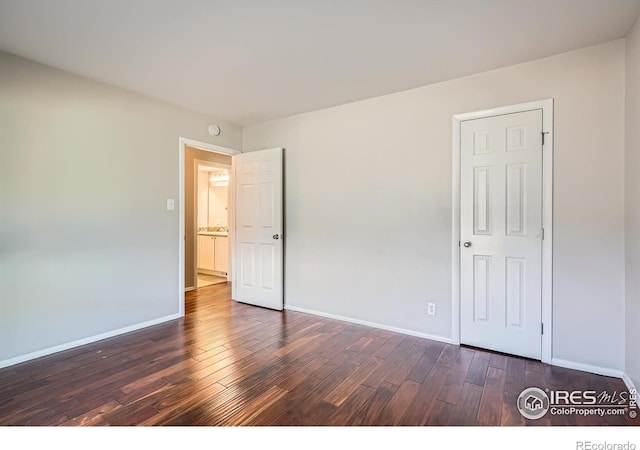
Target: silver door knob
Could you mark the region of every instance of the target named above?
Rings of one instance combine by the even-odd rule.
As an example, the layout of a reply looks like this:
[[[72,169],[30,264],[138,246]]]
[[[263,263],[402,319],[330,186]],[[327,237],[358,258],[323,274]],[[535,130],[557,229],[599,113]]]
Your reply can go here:
[[[471,247],[472,243],[469,241],[465,241],[463,244],[463,246],[467,248],[470,247]]]
[[[280,237],[280,235],[278,234],[274,234],[273,237],[273,239],[278,240]]]

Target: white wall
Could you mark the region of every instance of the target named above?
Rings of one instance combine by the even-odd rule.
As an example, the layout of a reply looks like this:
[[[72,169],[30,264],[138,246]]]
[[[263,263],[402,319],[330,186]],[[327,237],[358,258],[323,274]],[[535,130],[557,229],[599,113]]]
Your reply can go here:
[[[179,199],[178,140],[180,136],[235,148],[241,147],[241,130],[222,122],[222,135],[214,139],[207,134],[207,127],[213,119],[99,83],[91,81],[4,53],[0,55],[0,366],[29,353],[178,313],[178,203],[175,211],[166,211],[166,198]]]
[[[210,227],[228,227],[228,186],[218,186],[210,185],[209,190],[209,218],[208,222]]]
[[[627,38],[626,49],[626,159],[626,192],[626,232],[625,236],[626,244],[626,372],[637,388],[640,388],[640,18],[635,24]]]
[[[197,182],[197,228],[203,228],[208,227],[209,197],[209,173],[205,171],[198,171]]]
[[[624,368],[624,180],[624,40],[613,42],[519,65],[368,100],[251,126],[242,130],[245,150],[282,146],[286,148],[286,254],[285,299],[286,305],[344,316],[445,338],[451,337],[451,201],[452,166],[451,115],[547,98],[555,98],[554,247],[554,358],[616,370]],[[437,303],[437,317],[425,315],[427,301]]]

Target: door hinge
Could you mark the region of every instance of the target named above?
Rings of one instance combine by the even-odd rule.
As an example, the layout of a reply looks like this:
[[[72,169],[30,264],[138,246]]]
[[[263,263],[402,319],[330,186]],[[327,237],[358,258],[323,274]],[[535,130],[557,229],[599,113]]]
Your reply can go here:
[[[544,335],[544,323],[541,323],[541,335]]]
[[[458,245],[460,248],[461,245],[461,241],[458,241]]]
[[[544,228],[541,228],[541,239],[544,240],[545,236],[545,232]]]
[[[542,141],[542,146],[546,145],[545,144],[545,135],[549,133],[547,132],[541,131]]]

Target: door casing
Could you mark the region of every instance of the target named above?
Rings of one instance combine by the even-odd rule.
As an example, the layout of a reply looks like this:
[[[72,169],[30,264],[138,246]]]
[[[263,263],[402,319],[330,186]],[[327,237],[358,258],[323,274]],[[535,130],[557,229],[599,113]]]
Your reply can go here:
[[[460,162],[461,150],[461,123],[467,120],[475,119],[534,110],[542,110],[543,134],[544,132],[543,160],[542,201],[543,205],[542,220],[544,231],[544,239],[542,243],[542,321],[544,328],[541,341],[541,358],[543,363],[551,363],[552,355],[552,260],[553,222],[552,218],[553,186],[553,99],[546,99],[522,104],[500,107],[479,111],[454,115],[452,119],[453,128],[452,166],[453,170],[452,199],[452,314],[452,343],[460,345],[460,337],[460,211],[461,205],[460,198],[461,166]]]

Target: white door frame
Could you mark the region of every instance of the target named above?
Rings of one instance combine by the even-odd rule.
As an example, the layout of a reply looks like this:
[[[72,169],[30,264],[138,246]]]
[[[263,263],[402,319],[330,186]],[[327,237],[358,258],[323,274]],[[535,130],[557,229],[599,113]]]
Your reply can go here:
[[[178,166],[179,170],[179,222],[178,241],[179,245],[178,290],[178,313],[181,318],[185,313],[185,279],[184,275],[185,265],[185,241],[186,239],[185,228],[185,147],[187,146],[207,151],[234,156],[243,152],[237,150],[225,147],[185,138],[179,136],[179,162]],[[229,229],[231,230],[234,225],[234,210],[229,210]],[[230,239],[230,251],[233,255],[233,243]]]
[[[452,343],[460,345],[460,198],[460,188],[461,125],[463,121],[488,117],[534,110],[542,110],[544,140],[543,153],[543,173],[542,190],[543,200],[542,222],[544,230],[544,238],[542,242],[542,322],[544,326],[544,332],[541,337],[541,358],[543,363],[551,363],[552,355],[552,253],[553,223],[552,219],[553,205],[553,99],[543,100],[467,113],[453,115],[453,149],[452,224]]]

